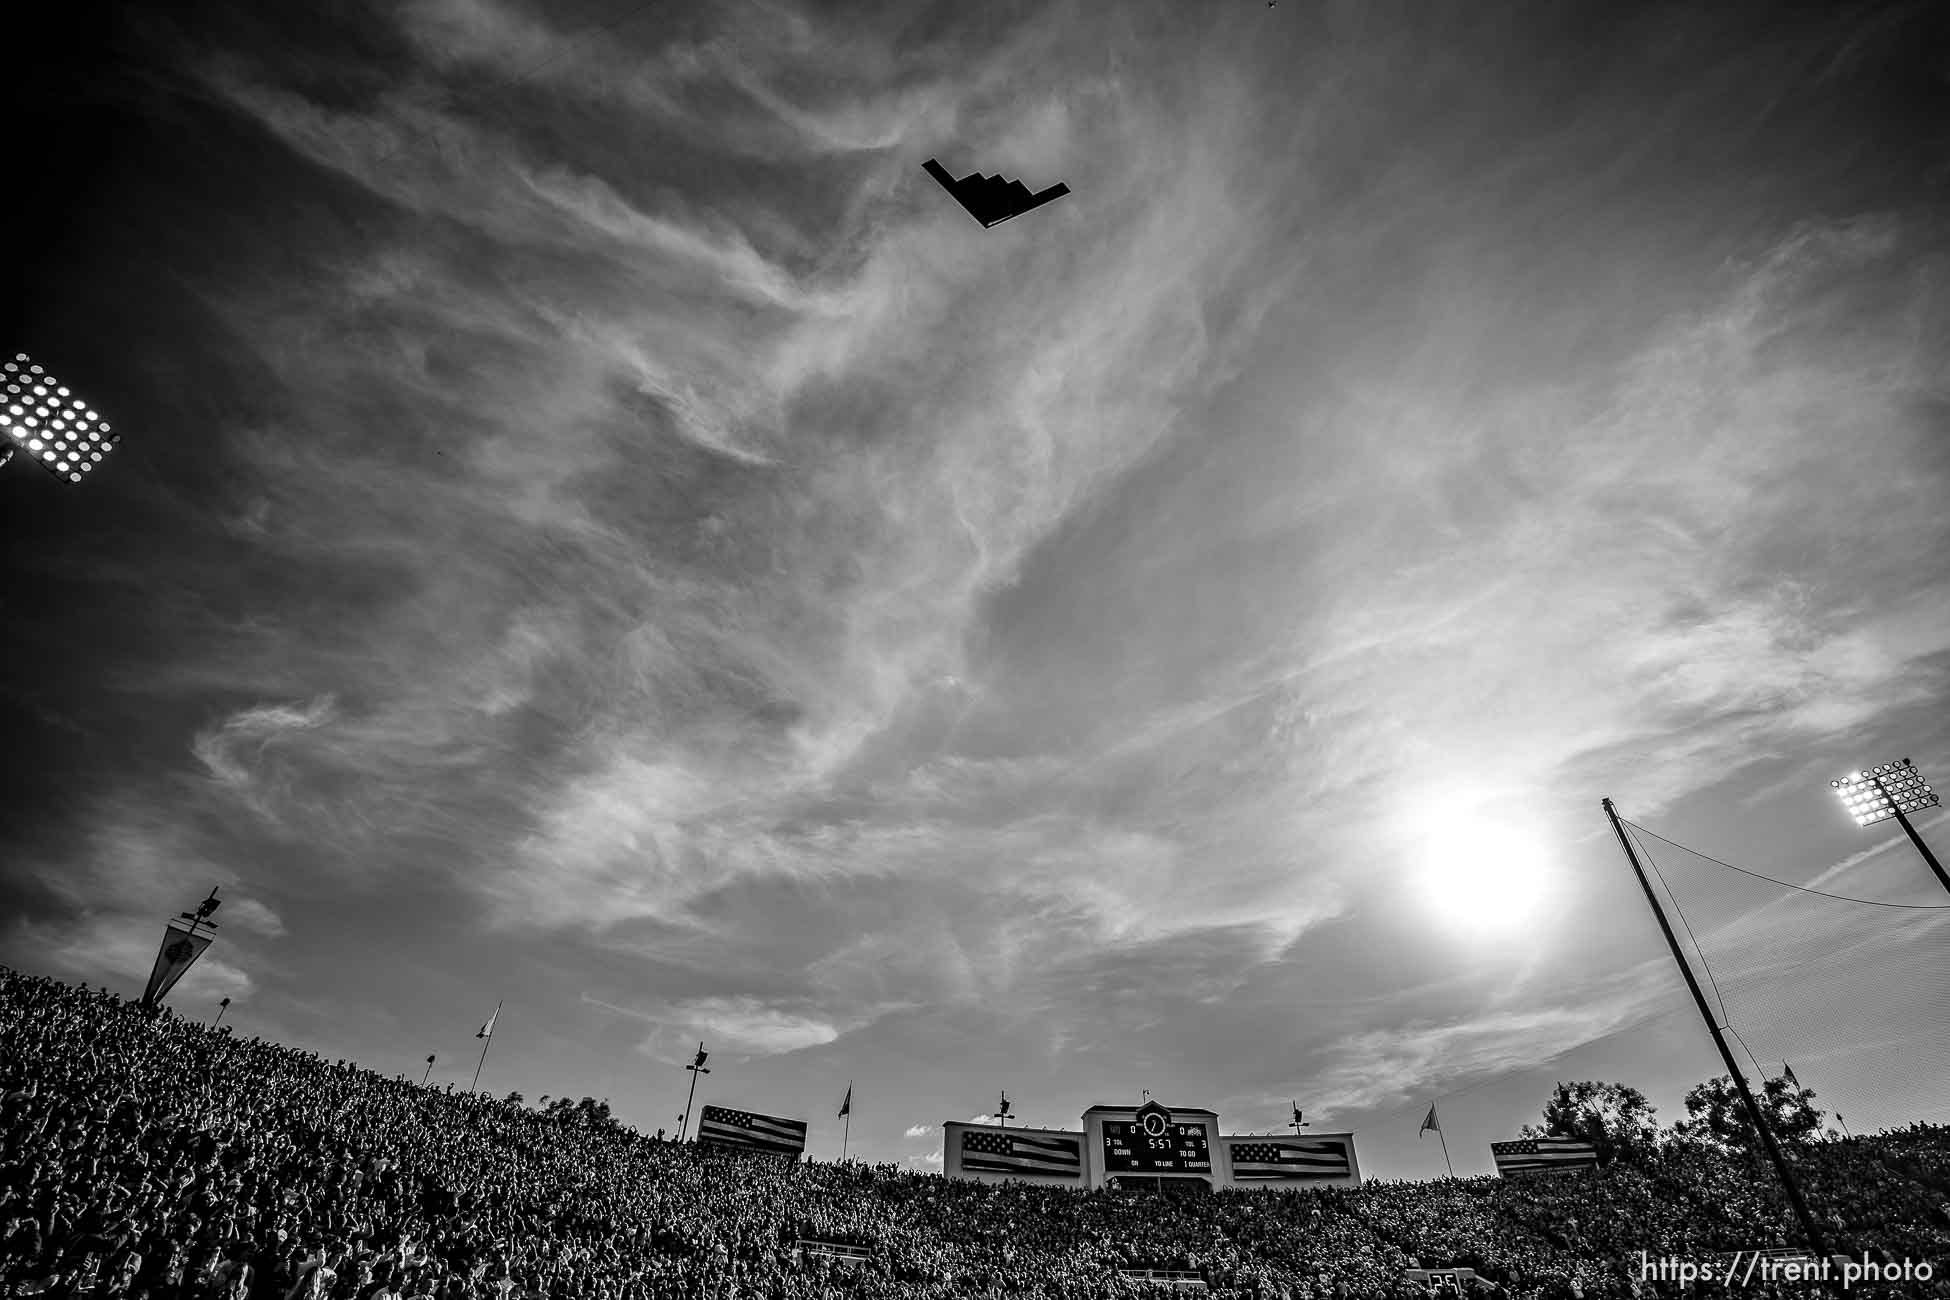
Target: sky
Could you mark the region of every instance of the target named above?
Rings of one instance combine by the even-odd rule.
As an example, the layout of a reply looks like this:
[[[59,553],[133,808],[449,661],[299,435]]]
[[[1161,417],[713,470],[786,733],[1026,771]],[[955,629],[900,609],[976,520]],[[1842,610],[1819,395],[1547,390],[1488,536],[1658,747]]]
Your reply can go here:
[[[123,443],[79,486],[18,460],[0,471],[0,710],[10,800],[0,827],[0,962],[139,996],[166,918],[221,886],[220,934],[170,1004],[333,1057],[466,1089],[498,1003],[483,1089],[604,1098],[626,1123],[675,1130],[700,1041],[712,1054],[697,1100],[810,1119],[810,1154],[833,1159],[851,1084],[850,1156],[938,1169],[942,1123],[993,1112],[1075,1129],[1086,1106],[1159,1100],[1218,1111],[1224,1132],[1277,1130],[1297,1102],[1318,1131],[1352,1131],[1369,1177],[1440,1175],[1433,1102],[1457,1173],[1480,1173],[1561,1078],[1630,1082],[1677,1120],[1686,1088],[1723,1070],[1599,802],[1638,825],[1751,1070],[1788,1064],[1853,1131],[1945,1120],[1948,897],[1892,823],[1857,829],[1827,781],[1899,757],[1950,781],[1950,67],[1941,6],[1299,3],[454,0],[128,8],[82,0],[6,88],[14,128],[7,338],[115,422]],[[1070,194],[985,231],[921,170],[927,159]],[[1938,810],[1915,825],[1950,850]]]

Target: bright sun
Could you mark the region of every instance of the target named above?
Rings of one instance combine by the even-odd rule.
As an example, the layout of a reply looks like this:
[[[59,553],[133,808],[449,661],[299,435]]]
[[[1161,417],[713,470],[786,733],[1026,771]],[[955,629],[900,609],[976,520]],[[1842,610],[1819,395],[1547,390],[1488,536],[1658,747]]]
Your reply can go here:
[[[1489,821],[1462,819],[1449,824],[1430,842],[1422,879],[1425,896],[1434,912],[1457,928],[1473,933],[1506,932],[1531,919],[1545,899],[1551,880],[1541,846],[1531,834]]]

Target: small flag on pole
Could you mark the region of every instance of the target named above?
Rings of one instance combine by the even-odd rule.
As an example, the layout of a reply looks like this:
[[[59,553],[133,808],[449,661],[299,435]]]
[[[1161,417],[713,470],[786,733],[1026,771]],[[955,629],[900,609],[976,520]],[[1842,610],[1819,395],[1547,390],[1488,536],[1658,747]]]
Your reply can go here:
[[[495,1012],[477,1033],[476,1038],[481,1039],[490,1039],[498,1016],[500,1005],[498,1004]]]
[[[1798,1089],[1800,1086],[1797,1078],[1789,1065],[1784,1061],[1783,1063],[1784,1077],[1790,1084]]]
[[[841,1106],[836,1117],[844,1118],[850,1115],[851,1089],[850,1083]]]
[[[1427,1116],[1418,1134],[1434,1131],[1441,1133],[1435,1106],[1432,1104]]]

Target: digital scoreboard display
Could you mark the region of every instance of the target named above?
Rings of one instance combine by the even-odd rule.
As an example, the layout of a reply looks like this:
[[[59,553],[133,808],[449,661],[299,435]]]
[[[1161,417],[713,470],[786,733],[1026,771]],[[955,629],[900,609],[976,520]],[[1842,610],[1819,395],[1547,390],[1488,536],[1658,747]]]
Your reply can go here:
[[[1201,1123],[1170,1122],[1157,1115],[1148,1115],[1139,1120],[1124,1121],[1106,1120],[1102,1126],[1105,1173],[1142,1173],[1159,1174],[1186,1173],[1209,1174],[1212,1169],[1205,1124]]]

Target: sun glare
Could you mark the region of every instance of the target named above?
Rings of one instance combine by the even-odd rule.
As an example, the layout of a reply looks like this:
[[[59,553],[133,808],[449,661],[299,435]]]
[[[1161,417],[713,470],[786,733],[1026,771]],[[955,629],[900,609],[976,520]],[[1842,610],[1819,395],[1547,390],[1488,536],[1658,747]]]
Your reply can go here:
[[[1423,878],[1424,893],[1432,910],[1455,927],[1476,934],[1504,933],[1533,919],[1547,893],[1550,880],[1541,846],[1531,834],[1487,821],[1462,821],[1450,825],[1430,843]]]

